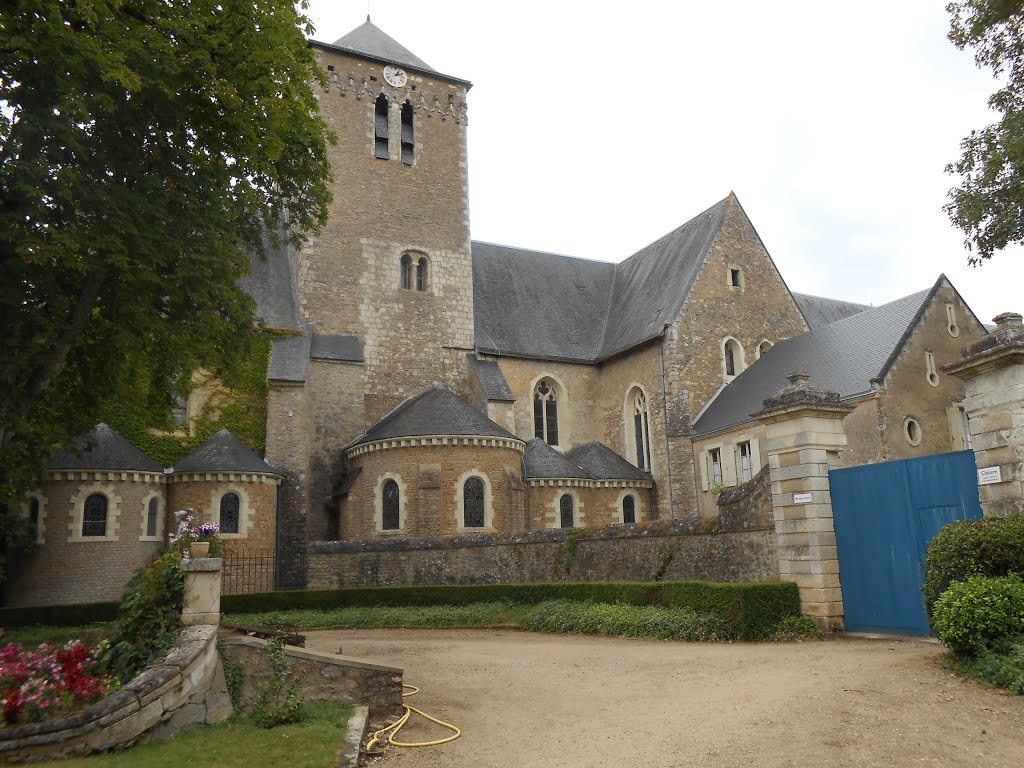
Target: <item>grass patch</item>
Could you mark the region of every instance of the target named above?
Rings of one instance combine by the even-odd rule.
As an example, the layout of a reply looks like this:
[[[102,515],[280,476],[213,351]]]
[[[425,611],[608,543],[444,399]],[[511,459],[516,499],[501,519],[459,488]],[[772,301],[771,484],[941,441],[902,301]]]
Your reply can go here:
[[[957,659],[952,663],[952,667],[963,673],[995,686],[1009,690],[1018,695],[1024,695],[1024,636],[983,651],[974,656]]]
[[[464,605],[413,606],[348,607],[322,610],[312,609],[286,610],[224,615],[223,623],[263,629],[284,626],[305,630],[333,628],[466,628],[517,623],[524,610],[503,602],[484,602]]]
[[[561,601],[550,601],[533,606],[524,617],[523,627],[536,631],[701,642],[716,642],[734,640],[738,635],[736,627],[726,618],[716,614],[699,612],[683,608]]]
[[[26,647],[34,647],[42,643],[49,643],[55,645],[65,645],[68,641],[77,639],[90,646],[95,646],[111,628],[111,623],[102,622],[77,626],[48,626],[36,625],[8,628],[3,630],[3,634],[0,638],[0,645],[5,645],[11,643],[20,643]]]
[[[171,740],[141,744],[126,750],[88,757],[44,763],[57,768],[181,768],[212,765],[221,768],[251,768],[255,766],[287,766],[291,768],[324,768],[333,764],[337,753],[344,744],[347,722],[352,712],[351,703],[319,702],[308,706],[306,718],[301,722],[268,730],[257,727],[250,719],[239,717],[217,726],[199,726],[188,729]]]

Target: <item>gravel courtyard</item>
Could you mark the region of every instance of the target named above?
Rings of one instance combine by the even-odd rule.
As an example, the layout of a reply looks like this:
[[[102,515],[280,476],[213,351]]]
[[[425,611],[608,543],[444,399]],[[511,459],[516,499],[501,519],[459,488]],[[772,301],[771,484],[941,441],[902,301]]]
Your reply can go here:
[[[410,703],[463,729],[463,737],[450,744],[420,749],[389,748],[389,754],[372,764],[385,768],[426,767],[544,767],[587,768],[594,766],[976,766],[1018,768],[1024,759],[1024,698],[985,688],[942,669],[942,647],[927,642],[847,639],[795,644],[691,644],[537,634],[514,631],[344,630],[308,632],[307,647],[404,667],[406,681],[423,689]],[[446,733],[423,720],[402,730],[402,741],[428,740]]]

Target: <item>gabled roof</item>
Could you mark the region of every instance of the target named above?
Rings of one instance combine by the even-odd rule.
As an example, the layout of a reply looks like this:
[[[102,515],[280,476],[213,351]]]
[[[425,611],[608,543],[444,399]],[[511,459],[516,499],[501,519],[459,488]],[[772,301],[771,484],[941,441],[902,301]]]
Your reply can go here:
[[[226,429],[222,429],[174,465],[174,472],[230,472],[280,474],[230,432]]]
[[[310,45],[341,51],[377,61],[402,65],[406,68],[411,69],[470,87],[469,82],[439,72],[372,23],[368,15],[365,23],[330,44],[313,40],[309,41]]]
[[[810,330],[816,329],[871,308],[871,306],[800,293],[791,293],[805,319]]]
[[[471,353],[467,355],[471,371],[477,381],[486,400],[490,402],[513,402],[517,399],[512,393],[504,376],[497,362],[493,360],[481,360]]]
[[[75,440],[75,450],[63,450],[53,455],[46,464],[46,468],[52,470],[70,469],[93,470],[124,470],[163,473],[163,467],[136,447],[120,434],[104,423],[100,423],[84,435]]]
[[[349,447],[388,438],[436,435],[485,436],[517,439],[514,435],[495,423],[460,399],[442,385],[436,383],[419,394],[408,399],[381,419]]]
[[[839,393],[842,400],[872,392],[874,380],[882,378],[912,329],[927,302],[945,276],[932,288],[856,314],[776,344],[726,386],[705,409],[692,428],[694,436],[705,435],[751,421],[750,414],[761,409],[763,401],[787,385],[787,375],[795,371],[806,371],[817,386]]]
[[[651,474],[635,466],[607,446],[597,440],[574,447],[565,454],[566,459],[584,469],[593,477],[597,479],[636,480],[652,480]]]
[[[541,439],[536,437],[527,441],[524,456],[525,471],[528,478],[570,478],[593,479],[593,476],[584,469],[570,461],[562,454]]]
[[[476,344],[478,349],[491,354],[594,363],[656,337],[678,316],[724,218],[726,206],[736,198],[731,195],[617,265],[475,241],[472,245]]]

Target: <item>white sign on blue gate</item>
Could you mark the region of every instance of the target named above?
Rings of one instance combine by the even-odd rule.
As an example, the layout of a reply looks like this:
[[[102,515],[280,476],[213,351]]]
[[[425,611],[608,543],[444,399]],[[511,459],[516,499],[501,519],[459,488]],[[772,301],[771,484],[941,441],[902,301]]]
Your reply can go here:
[[[991,467],[979,468],[977,472],[978,476],[978,482],[980,485],[997,483],[1001,482],[1001,469],[999,465]]]

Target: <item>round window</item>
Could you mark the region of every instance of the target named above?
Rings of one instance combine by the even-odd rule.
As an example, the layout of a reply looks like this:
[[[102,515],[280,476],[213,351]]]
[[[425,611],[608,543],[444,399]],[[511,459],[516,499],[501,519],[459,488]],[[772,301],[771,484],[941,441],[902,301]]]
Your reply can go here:
[[[905,438],[910,445],[915,446],[920,444],[922,435],[921,431],[921,427],[918,421],[911,417],[906,417],[904,424]]]

